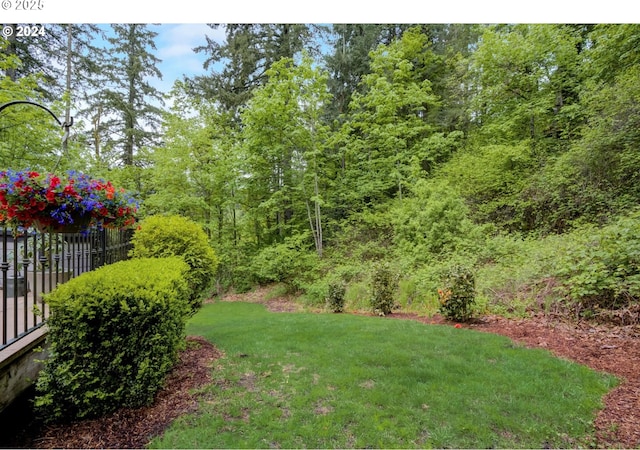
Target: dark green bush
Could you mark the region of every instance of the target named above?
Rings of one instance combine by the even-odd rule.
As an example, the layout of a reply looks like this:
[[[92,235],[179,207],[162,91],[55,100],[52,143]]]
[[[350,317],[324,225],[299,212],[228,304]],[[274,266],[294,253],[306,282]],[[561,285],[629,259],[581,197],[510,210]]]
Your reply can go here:
[[[326,301],[328,308],[333,312],[338,313],[344,310],[345,301],[346,285],[342,280],[331,280],[328,284],[328,289]]]
[[[380,263],[375,266],[372,277],[372,291],[371,306],[375,314],[384,315],[391,313],[395,303],[394,296],[397,282],[395,274],[387,263]]]
[[[207,236],[201,226],[187,218],[175,215],[169,216],[158,216],[149,217],[143,220],[132,238],[133,248],[129,255],[135,258],[146,258],[150,257],[159,258],[174,256],[180,257],[189,265],[190,270],[186,276],[187,282],[192,289],[191,302],[193,311],[197,310],[201,305],[203,294],[212,281],[218,265],[218,259],[208,241]]]
[[[449,271],[446,278],[444,287],[438,290],[440,302],[440,311],[447,319],[462,322],[467,321],[471,316],[471,309],[475,300],[475,278],[473,272],[468,268],[461,266],[454,266]]]
[[[307,234],[298,234],[285,239],[283,243],[272,245],[261,250],[253,259],[251,263],[251,271],[255,280],[258,284],[278,283],[282,282],[295,289],[301,288],[304,282],[309,276],[318,262],[317,254],[309,250],[309,239]]]
[[[177,359],[179,351],[185,343],[185,325],[189,310],[189,289],[184,278],[189,268],[179,257],[169,258],[144,258],[118,262],[81,275],[60,286],[44,298],[52,310],[48,325],[49,356],[45,361],[37,382],[36,408],[49,422],[101,416],[122,407],[137,407],[150,403]]]

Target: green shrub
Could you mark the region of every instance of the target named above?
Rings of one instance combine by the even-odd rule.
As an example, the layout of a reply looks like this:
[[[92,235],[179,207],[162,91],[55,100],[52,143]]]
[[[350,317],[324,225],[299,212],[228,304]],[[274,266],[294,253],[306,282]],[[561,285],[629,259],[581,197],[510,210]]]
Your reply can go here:
[[[395,275],[390,267],[387,263],[383,262],[376,265],[373,272],[372,279],[372,289],[371,306],[375,314],[384,315],[391,313],[394,306],[394,295],[397,282]]]
[[[481,238],[481,228],[473,224],[468,217],[469,213],[463,198],[458,195],[456,190],[445,182],[429,182],[421,180],[412,187],[413,194],[395,203],[392,210],[393,234],[393,239],[399,254],[412,259],[421,264],[429,262],[433,255],[448,254],[467,247],[473,247]]]
[[[311,278],[311,274],[318,262],[317,253],[308,250],[309,240],[305,233],[287,238],[283,243],[272,245],[261,250],[252,260],[251,269],[255,280],[260,284],[264,284],[281,282],[299,290]]]
[[[52,310],[48,325],[49,356],[37,381],[37,395],[35,403],[38,411],[49,421],[70,420],[101,416],[122,407],[137,407],[150,403],[177,359],[179,351],[184,344],[185,326],[189,308],[189,289],[184,279],[189,268],[180,258],[144,258],[118,262],[81,275],[59,286],[44,298]]]
[[[560,280],[559,292],[579,310],[586,309],[618,309],[637,302],[640,298],[640,213],[635,212],[628,217],[620,218],[614,223],[600,229],[586,227],[572,233],[572,246],[556,259],[557,267],[553,275]]]
[[[346,285],[341,279],[336,279],[332,280],[328,283],[328,291],[326,301],[328,308],[333,312],[338,313],[344,310],[345,301]]]
[[[180,257],[189,265],[190,269],[186,277],[188,283],[192,290],[191,300],[193,312],[201,306],[202,296],[206,289],[212,281],[218,264],[218,259],[210,245],[206,234],[200,225],[182,216],[158,216],[149,217],[143,220],[132,238],[133,248],[129,255],[135,258],[160,258],[174,256]]]
[[[444,288],[438,290],[438,294],[440,299],[440,311],[447,319],[462,322],[467,321],[471,315],[471,309],[475,300],[475,279],[472,271],[462,266],[455,266],[450,269],[446,280]]]

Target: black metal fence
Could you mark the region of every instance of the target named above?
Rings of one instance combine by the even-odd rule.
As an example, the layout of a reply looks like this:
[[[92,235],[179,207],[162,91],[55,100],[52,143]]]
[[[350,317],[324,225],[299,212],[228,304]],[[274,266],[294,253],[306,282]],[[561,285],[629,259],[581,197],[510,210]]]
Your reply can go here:
[[[15,236],[10,229],[0,227],[0,287],[1,291],[0,304],[0,350],[22,338],[43,325],[49,314],[48,306],[43,302],[42,294],[49,292],[59,284],[85,272],[93,270],[103,265],[127,259],[130,246],[132,230],[94,230],[85,235],[81,234],[67,234],[28,232]]]

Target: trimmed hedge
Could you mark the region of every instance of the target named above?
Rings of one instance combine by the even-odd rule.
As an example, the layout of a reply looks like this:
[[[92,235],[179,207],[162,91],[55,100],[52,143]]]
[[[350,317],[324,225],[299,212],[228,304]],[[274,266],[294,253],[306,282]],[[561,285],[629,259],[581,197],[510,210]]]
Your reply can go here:
[[[134,234],[132,240],[133,248],[130,253],[132,258],[166,257],[177,256],[181,258],[189,265],[190,269],[186,277],[188,283],[192,290],[191,301],[192,311],[197,311],[201,305],[203,292],[211,283],[217,269],[219,261],[210,245],[206,234],[200,225],[187,218],[176,215],[157,215],[145,218]]]
[[[52,312],[48,322],[49,357],[45,362],[36,384],[37,393],[35,406],[48,422],[101,416],[122,407],[137,407],[149,404],[176,362],[180,351],[185,343],[185,326],[189,311],[189,289],[184,278],[190,267],[178,257],[168,258],[144,258],[118,262],[81,275],[59,286],[44,297]]]

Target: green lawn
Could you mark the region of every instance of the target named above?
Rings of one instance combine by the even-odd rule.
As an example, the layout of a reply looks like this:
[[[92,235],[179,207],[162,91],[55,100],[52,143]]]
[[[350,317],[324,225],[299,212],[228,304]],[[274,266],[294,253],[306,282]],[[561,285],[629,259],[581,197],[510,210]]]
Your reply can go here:
[[[270,313],[260,304],[236,303],[208,304],[191,319],[187,334],[204,336],[226,354],[214,367],[212,385],[204,389],[199,412],[177,420],[165,434],[151,443],[154,448],[330,448],[399,447],[508,448],[573,447],[594,445],[592,421],[604,395],[617,382],[612,376],[596,373],[586,367],[553,357],[548,351],[524,348],[501,336],[444,326],[425,325],[418,322],[342,314]]]

